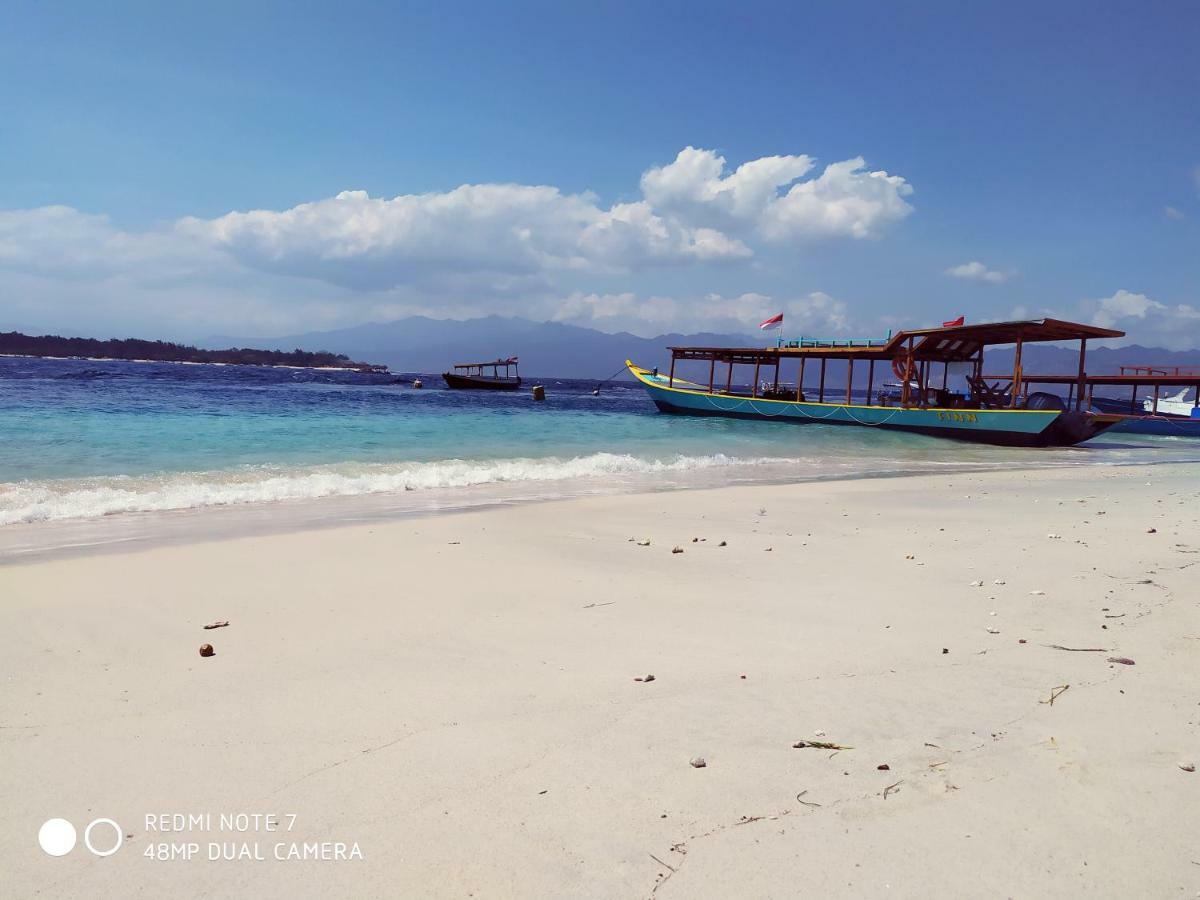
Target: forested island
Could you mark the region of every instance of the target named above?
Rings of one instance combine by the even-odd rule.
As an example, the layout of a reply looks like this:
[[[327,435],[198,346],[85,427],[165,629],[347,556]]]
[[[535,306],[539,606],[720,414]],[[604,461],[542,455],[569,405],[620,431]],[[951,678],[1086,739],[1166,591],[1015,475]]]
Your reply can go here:
[[[208,350],[171,342],[130,339],[112,339],[68,338],[55,335],[33,336],[15,332],[0,332],[0,355],[64,358],[88,358],[139,361],[214,363],[266,366],[289,366],[311,368],[340,368],[368,372],[387,373],[387,366],[352,361],[348,356],[325,351],[310,352],[298,349],[290,351],[233,348],[221,350]]]

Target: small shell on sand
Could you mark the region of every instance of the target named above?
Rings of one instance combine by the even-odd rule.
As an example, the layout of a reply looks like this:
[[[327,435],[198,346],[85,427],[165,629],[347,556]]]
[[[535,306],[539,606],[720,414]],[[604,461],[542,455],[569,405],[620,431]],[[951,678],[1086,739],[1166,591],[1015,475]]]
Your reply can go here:
[[[205,643],[200,646],[199,651],[199,655],[202,657],[210,657],[214,655],[215,651],[211,644]]]
[[[707,766],[705,758],[701,757],[696,757],[690,760],[690,765],[694,768],[703,768]]]

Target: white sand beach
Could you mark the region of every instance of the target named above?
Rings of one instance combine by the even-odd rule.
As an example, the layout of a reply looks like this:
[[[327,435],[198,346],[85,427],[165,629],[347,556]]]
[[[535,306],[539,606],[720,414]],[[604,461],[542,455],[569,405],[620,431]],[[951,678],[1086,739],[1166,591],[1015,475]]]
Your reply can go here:
[[[1200,889],[1200,731],[1200,517],[1195,466],[1175,465],[916,477],[590,498],[339,528],[72,557],[0,567],[0,768],[2,895],[9,897],[390,897],[1195,896]],[[81,843],[60,859],[38,849],[38,827],[54,816],[74,823]],[[103,859],[83,848],[83,827],[101,816],[120,824],[124,845]],[[276,814],[278,831],[221,831],[221,814]],[[337,841],[362,859],[276,860],[304,843],[335,856]],[[190,831],[150,830],[146,816],[193,815]],[[209,844],[263,856],[210,862]],[[116,837],[101,824],[92,839],[104,850]],[[793,746],[818,741],[847,749]]]

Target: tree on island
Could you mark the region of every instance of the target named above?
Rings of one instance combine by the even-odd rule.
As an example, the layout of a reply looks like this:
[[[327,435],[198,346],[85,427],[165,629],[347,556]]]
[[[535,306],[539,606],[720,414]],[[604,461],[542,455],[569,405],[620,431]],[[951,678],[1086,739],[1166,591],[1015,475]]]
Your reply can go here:
[[[386,366],[352,361],[348,356],[325,351],[305,351],[298,348],[292,351],[233,348],[222,350],[208,350],[171,342],[130,339],[113,339],[67,338],[56,335],[31,336],[15,332],[0,332],[0,354],[22,356],[55,357],[83,357],[170,362],[218,363],[267,366],[290,366],[314,368],[344,368],[362,371],[388,371]]]

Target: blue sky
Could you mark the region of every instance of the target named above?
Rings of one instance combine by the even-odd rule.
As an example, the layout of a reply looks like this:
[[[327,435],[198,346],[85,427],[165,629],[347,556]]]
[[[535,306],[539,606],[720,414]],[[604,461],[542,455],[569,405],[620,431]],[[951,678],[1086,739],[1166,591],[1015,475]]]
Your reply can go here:
[[[742,326],[784,309],[789,328],[860,334],[963,314],[976,319],[1047,313],[1114,324],[1145,344],[1200,345],[1200,8],[1193,3],[659,4],[581,3],[457,4],[165,3],[50,4],[17,2],[0,15],[0,328],[194,338],[215,332],[264,336],[421,314],[458,317],[496,312],[642,332]],[[742,163],[786,158],[776,182],[747,191],[728,178]],[[859,158],[863,164],[829,173],[825,166]]]

